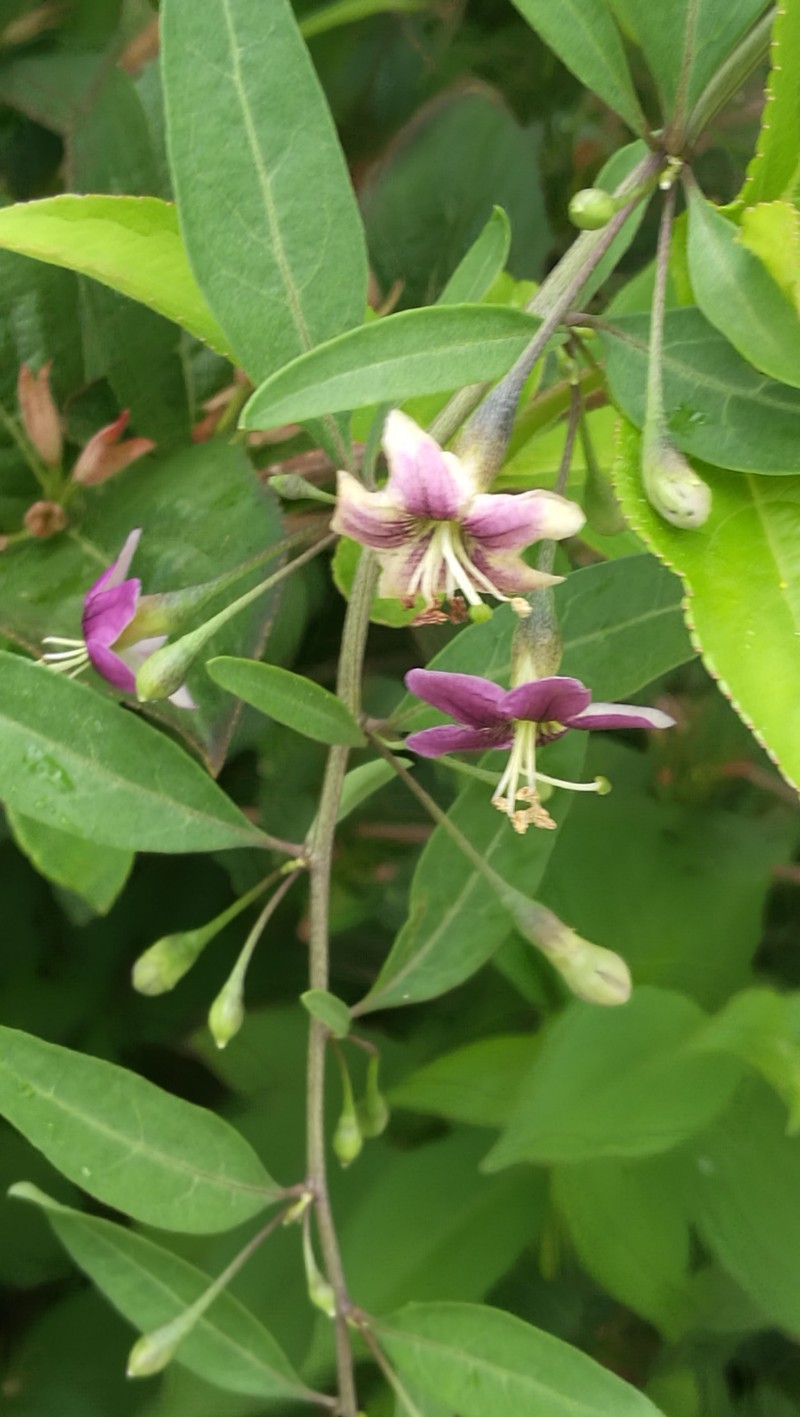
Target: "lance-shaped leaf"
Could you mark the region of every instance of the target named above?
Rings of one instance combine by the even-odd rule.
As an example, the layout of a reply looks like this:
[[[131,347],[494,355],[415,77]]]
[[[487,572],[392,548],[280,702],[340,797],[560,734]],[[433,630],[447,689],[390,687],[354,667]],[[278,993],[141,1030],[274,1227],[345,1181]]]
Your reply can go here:
[[[242,426],[254,429],[268,428],[290,421],[301,421],[326,413],[383,402],[398,404],[413,396],[451,389],[503,375],[533,337],[539,321],[522,311],[491,305],[439,305],[401,312],[353,329],[287,364],[258,388],[243,410]]]
[[[693,182],[689,188],[688,250],[689,273],[695,298],[704,315],[730,342],[749,363],[773,378],[795,387],[800,387],[800,334],[797,311],[763,263],[742,242],[735,226],[704,198]]]
[[[183,1232],[208,1233],[230,1229],[274,1203],[282,1194],[248,1143],[217,1115],[171,1095],[125,1068],[49,1043],[14,1029],[0,1028],[0,1112],[65,1175],[96,1198],[144,1223]]]
[[[182,0],[166,0],[161,13],[163,66],[170,158],[182,230],[192,267],[205,296],[246,370],[259,380],[291,358],[361,320],[366,302],[367,269],[363,229],[332,119],[288,0],[211,0],[188,8]]]
[[[495,206],[492,213],[483,230],[463,258],[447,282],[438,299],[438,304],[457,304],[481,300],[504,269],[511,243],[511,229],[508,217],[500,206]]]
[[[208,307],[189,266],[180,235],[175,207],[154,197],[94,196],[66,195],[9,206],[0,210],[0,247],[84,274],[162,314],[223,354],[231,353],[228,341]]]
[[[658,1417],[657,1410],[646,1396],[575,1348],[510,1314],[487,1306],[456,1303],[410,1304],[389,1317],[370,1321],[372,1332],[401,1376],[464,1417],[529,1417],[536,1413],[548,1417]]]
[[[797,730],[797,686],[800,679],[800,477],[777,479],[738,476],[705,466],[702,474],[712,490],[712,512],[704,526],[689,533],[667,525],[648,505],[641,494],[639,435],[629,426],[622,426],[615,474],[616,488],[628,520],[656,554],[684,579],[687,617],[696,644],[712,676],[790,782],[800,788],[800,741]]]
[[[133,853],[100,845],[14,811],[7,806],[6,815],[17,844],[40,873],[53,882],[81,897],[98,913],[105,914],[123,889],[133,864]]]
[[[207,669],[213,681],[272,718],[319,742],[363,746],[365,739],[360,727],[347,707],[337,696],[311,680],[278,666],[232,657],[222,657],[208,662]]]
[[[740,471],[774,475],[800,472],[800,392],[754,370],[694,306],[667,311],[664,344],[664,399],[670,434],[680,450],[716,465]],[[634,314],[617,317],[613,326],[601,330],[608,379],[615,403],[637,427],[643,426],[648,362],[648,315]]]
[[[634,131],[643,132],[648,127],[637,98],[619,30],[604,0],[561,0],[557,5],[545,0],[514,0],[515,6],[546,43],[587,88],[591,90],[620,115]]]
[[[23,1182],[11,1187],[11,1196],[40,1206],[54,1231],[76,1263],[128,1321],[145,1334],[177,1318],[207,1290],[212,1280],[196,1267],[148,1239],[107,1220],[60,1205],[34,1186]],[[306,1387],[269,1331],[231,1294],[223,1290],[180,1345],[174,1360],[221,1389],[267,1399],[314,1401],[314,1396]]]
[[[262,844],[263,838],[195,761],[158,731],[76,681],[54,675],[39,664],[2,652],[0,659],[0,794],[17,811],[61,829],[117,849],[171,852],[205,851]]]

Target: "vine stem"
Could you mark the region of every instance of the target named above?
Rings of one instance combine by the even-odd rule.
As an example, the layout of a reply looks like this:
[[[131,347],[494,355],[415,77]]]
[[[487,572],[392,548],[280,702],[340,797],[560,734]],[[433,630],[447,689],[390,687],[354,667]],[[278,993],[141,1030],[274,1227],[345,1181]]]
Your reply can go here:
[[[318,1230],[325,1270],[336,1300],[335,1331],[340,1417],[358,1417],[348,1316],[351,1308],[328,1191],[326,1165],[324,1091],[328,1030],[319,1020],[310,1019],[307,1073],[307,1166],[309,1187],[314,1196]],[[326,990],[329,979],[329,910],[331,870],[336,823],[349,753],[347,746],[335,745],[329,751],[315,824],[308,848],[310,883],[309,914],[309,988]],[[376,568],[373,553],[363,551],[358,565],[345,618],[337,680],[337,694],[356,717],[360,714],[361,680]]]

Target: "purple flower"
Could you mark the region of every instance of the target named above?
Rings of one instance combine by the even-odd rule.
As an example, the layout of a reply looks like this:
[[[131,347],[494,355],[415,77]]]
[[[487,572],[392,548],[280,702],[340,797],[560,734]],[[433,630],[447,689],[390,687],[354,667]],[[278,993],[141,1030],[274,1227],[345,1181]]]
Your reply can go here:
[[[75,678],[89,663],[101,677],[123,692],[134,693],[136,688],[136,672],[148,657],[165,643],[167,636],[145,634],[148,620],[151,628],[157,619],[150,608],[158,602],[158,597],[141,597],[141,580],[126,577],[141,535],[141,528],[130,533],[118,557],[85,594],[82,616],[83,638],[79,640],[47,636],[43,643],[63,647],[56,652],[46,652],[42,659],[50,666]],[[196,707],[184,685],[169,698],[178,707],[191,709]]]
[[[530,824],[551,828],[556,825],[540,803],[536,787],[537,780],[559,786],[598,791],[609,790],[603,779],[590,784],[573,784],[550,778],[535,769],[535,747],[558,738],[570,729],[646,728],[661,729],[674,726],[674,719],[658,709],[623,704],[591,703],[591,691],[578,679],[561,676],[539,678],[507,690],[489,680],[473,675],[416,669],[406,675],[405,682],[409,691],[457,720],[457,724],[437,726],[412,733],[406,739],[406,747],[423,756],[433,758],[454,752],[511,749],[508,764],[491,799],[494,805],[507,814],[516,831],[524,832]],[[518,810],[518,800],[526,805]]]
[[[381,491],[370,491],[346,471],[338,472],[338,499],[332,529],[376,551],[381,570],[378,595],[412,602],[422,594],[428,611],[460,592],[471,606],[480,604],[482,593],[504,600],[555,582],[558,578],[528,567],[519,553],[539,538],[560,539],[578,532],[585,519],[579,506],[550,491],[536,490],[518,494],[486,493],[469,463],[444,450],[408,416],[394,409],[386,420],[382,443],[389,467],[389,480]]]

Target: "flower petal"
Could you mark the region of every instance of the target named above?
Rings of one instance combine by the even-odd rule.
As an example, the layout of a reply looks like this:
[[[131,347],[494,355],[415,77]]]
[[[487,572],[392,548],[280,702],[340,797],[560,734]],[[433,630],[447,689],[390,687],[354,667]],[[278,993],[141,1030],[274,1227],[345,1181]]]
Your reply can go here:
[[[437,442],[410,418],[398,410],[392,410],[386,420],[382,442],[389,466],[390,474],[386,489],[390,496],[412,516],[427,520],[455,521],[463,505],[469,503],[475,488],[473,480],[454,455],[443,451]]]
[[[387,491],[371,491],[345,470],[337,474],[337,503],[331,525],[336,533],[348,536],[362,544],[378,551],[403,545],[413,534],[413,522]]]
[[[135,693],[135,676],[127,664],[111,650],[102,644],[91,645],[87,644],[90,661],[97,673],[116,688],[128,693]]]
[[[567,725],[591,703],[591,693],[578,679],[562,676],[549,676],[517,686],[504,695],[503,710],[511,718],[525,719],[538,723],[554,722]]]
[[[85,598],[82,619],[82,631],[90,658],[97,647],[106,648],[114,644],[135,615],[141,586],[139,580],[131,579],[98,592],[93,588]]]
[[[168,701],[178,708],[186,710],[197,710],[198,706],[187,689],[186,685],[183,685],[172,694],[168,696]]]
[[[409,734],[405,741],[405,747],[421,756],[432,758],[459,751],[485,751],[492,748],[510,748],[513,741],[513,733],[484,728],[468,728],[455,725],[441,725]]]
[[[535,490],[519,494],[484,493],[476,497],[461,523],[465,532],[476,539],[487,549],[500,549],[523,548],[542,538],[558,540],[576,533],[585,524],[584,512],[577,504],[549,491]]]
[[[478,676],[422,669],[414,669],[405,676],[405,684],[409,691],[443,712],[450,714],[461,723],[477,729],[497,729],[509,719],[503,708],[505,692],[498,684]]]
[[[517,595],[560,583],[564,578],[540,571],[527,565],[517,550],[489,550],[481,543],[471,540],[466,545],[473,566],[485,576],[497,590],[506,595]]]
[[[587,729],[640,728],[645,729],[665,729],[675,725],[675,720],[669,715],[659,709],[623,704],[608,704],[599,702],[590,705],[585,709],[567,718],[561,716],[558,720],[570,728]]]
[[[393,550],[377,552],[381,573],[377,588],[377,596],[381,598],[405,600],[411,593],[409,587],[415,572],[428,547],[432,533]],[[443,566],[439,583],[435,590],[444,592],[445,586]]]
[[[143,530],[139,528],[131,532],[127,538],[119,555],[111,565],[92,586],[85,597],[86,605],[96,592],[116,586],[122,583],[127,575],[134,554]]]

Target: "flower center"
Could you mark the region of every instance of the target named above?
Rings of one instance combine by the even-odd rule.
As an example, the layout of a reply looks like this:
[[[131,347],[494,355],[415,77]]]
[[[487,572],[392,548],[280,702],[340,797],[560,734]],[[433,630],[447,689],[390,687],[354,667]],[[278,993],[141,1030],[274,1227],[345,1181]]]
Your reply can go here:
[[[515,830],[522,835],[532,825],[546,829],[554,829],[557,825],[542,804],[536,786],[537,782],[574,791],[589,792],[606,795],[611,789],[607,779],[599,776],[587,783],[577,783],[553,777],[536,770],[535,757],[537,742],[542,741],[542,729],[548,736],[559,736],[560,726],[553,724],[541,725],[529,720],[515,720],[513,744],[505,770],[492,796],[492,804],[506,814]],[[519,801],[525,805],[518,808]]]
[[[89,663],[89,654],[84,640],[54,636],[43,637],[42,644],[58,646],[58,650],[46,650],[39,662],[60,673],[66,673],[71,679],[80,674]]]
[[[449,601],[458,589],[470,605],[482,604],[479,589],[501,601],[509,600],[472,561],[466,546],[460,524],[454,521],[425,523],[425,535],[430,534],[430,539],[409,583],[409,595],[422,594],[428,604],[432,604],[443,591]]]

